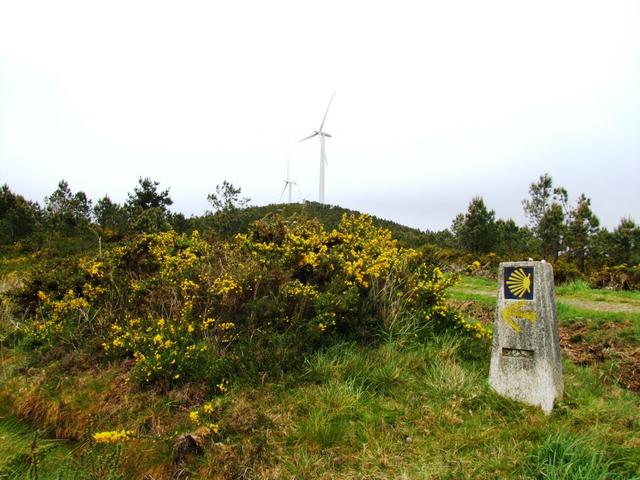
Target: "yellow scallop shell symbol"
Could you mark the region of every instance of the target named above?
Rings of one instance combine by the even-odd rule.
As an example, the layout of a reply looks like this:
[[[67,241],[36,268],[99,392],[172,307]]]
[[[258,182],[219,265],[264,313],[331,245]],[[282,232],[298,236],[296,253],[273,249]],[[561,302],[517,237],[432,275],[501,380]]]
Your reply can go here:
[[[512,272],[507,281],[507,285],[512,294],[520,298],[522,298],[525,294],[531,292],[531,279],[530,274],[526,274],[520,267]]]

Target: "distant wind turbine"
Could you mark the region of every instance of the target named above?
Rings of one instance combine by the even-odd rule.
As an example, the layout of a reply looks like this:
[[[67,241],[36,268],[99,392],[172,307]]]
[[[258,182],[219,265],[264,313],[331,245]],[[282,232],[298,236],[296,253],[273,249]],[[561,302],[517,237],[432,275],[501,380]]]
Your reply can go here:
[[[289,160],[288,158],[287,165],[287,176],[285,181],[284,179],[285,184],[280,196],[281,200],[282,196],[287,188],[288,186],[288,204],[292,203],[292,191],[291,187],[294,185],[298,186],[298,190],[299,190],[299,186],[296,182],[290,181],[289,170]]]
[[[325,137],[331,137],[331,135],[323,130],[327,115],[333,99],[335,95],[335,90],[332,95],[326,111],[321,124],[318,130],[314,130],[314,133],[300,140],[299,143],[317,136],[320,138],[320,164],[319,187],[319,202],[324,204],[325,192],[325,165],[328,165],[325,150]]]

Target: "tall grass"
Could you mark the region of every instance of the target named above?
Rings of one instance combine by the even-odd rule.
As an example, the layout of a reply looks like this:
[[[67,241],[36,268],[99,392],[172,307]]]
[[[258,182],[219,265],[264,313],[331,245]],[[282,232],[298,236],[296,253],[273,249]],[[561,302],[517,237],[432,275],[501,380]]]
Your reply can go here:
[[[580,293],[584,294],[592,290],[589,285],[585,280],[577,279],[570,282],[565,283],[556,288],[556,293],[559,295],[574,295]]]
[[[549,436],[543,444],[532,452],[527,460],[526,470],[534,479],[557,480],[638,480],[640,476],[632,471],[629,465],[622,461],[606,457],[601,451],[595,451],[585,440],[563,433]]]

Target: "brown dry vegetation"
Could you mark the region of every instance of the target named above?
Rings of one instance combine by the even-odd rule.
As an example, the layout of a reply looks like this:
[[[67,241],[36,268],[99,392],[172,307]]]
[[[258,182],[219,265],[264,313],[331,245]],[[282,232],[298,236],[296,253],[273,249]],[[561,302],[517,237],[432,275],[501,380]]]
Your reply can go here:
[[[614,360],[617,364],[617,382],[624,388],[640,393],[640,346],[631,345],[620,339],[620,333],[633,329],[631,322],[626,321],[619,324],[612,324],[607,328],[607,337],[596,340],[585,340],[589,330],[587,325],[580,323],[560,328],[560,342],[564,355],[577,365],[592,365],[596,366],[608,360]]]
[[[640,346],[635,342],[630,342],[628,338],[635,328],[632,321],[627,319],[618,323],[610,322],[605,329],[600,329],[581,321],[560,327],[560,343],[563,354],[574,364],[583,366],[588,365],[598,368],[602,368],[607,359],[615,365],[608,373],[607,378],[612,379],[622,387],[640,393]],[[459,301],[452,302],[467,316],[478,320],[486,324],[491,324],[495,315],[495,308],[474,300]],[[602,311],[611,312],[636,312],[636,306],[623,304],[563,299],[563,303],[584,307],[603,306]]]

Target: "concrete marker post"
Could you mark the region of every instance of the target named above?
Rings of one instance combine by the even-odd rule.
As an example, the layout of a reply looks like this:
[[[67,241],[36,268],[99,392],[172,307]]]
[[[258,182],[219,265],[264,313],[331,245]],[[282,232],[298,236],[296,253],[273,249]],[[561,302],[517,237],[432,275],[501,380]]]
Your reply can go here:
[[[545,262],[531,262],[502,262],[499,268],[498,293],[489,381],[490,385],[502,396],[540,407],[547,415],[552,411],[554,402],[562,398],[564,387],[557,317],[553,271],[552,266]]]

